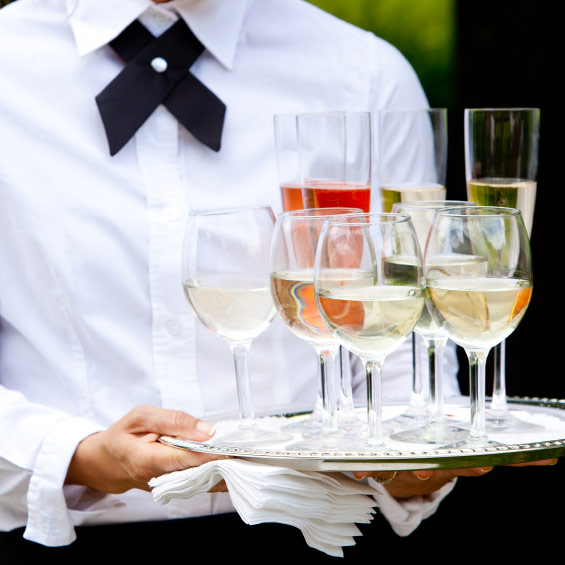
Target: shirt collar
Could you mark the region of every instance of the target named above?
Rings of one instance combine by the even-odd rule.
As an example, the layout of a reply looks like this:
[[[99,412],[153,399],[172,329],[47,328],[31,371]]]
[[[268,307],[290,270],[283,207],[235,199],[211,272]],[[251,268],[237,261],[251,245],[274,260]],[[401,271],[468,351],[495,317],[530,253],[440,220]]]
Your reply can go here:
[[[173,0],[159,5],[150,0],[67,0],[70,25],[77,45],[77,49],[80,56],[87,54],[108,43],[133,21],[149,10],[176,10],[209,52],[227,68],[232,69],[240,33],[247,5],[247,0]]]

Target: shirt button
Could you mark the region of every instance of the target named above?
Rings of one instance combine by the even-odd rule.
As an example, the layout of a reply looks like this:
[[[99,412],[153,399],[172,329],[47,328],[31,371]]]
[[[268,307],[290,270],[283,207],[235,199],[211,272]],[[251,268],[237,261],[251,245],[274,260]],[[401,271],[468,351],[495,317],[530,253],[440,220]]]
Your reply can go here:
[[[151,61],[151,65],[154,71],[161,73],[165,72],[167,70],[168,64],[166,60],[164,58],[160,57],[156,57]]]

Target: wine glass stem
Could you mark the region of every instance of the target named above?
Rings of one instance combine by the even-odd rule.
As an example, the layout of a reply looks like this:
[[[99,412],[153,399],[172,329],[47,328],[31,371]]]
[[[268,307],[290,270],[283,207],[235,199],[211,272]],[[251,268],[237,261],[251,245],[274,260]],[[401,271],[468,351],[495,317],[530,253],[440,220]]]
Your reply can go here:
[[[494,376],[493,393],[491,405],[491,410],[499,412],[506,412],[507,410],[505,372],[505,341],[503,341],[494,347]]]
[[[378,445],[383,444],[382,425],[382,385],[381,381],[382,361],[368,361],[365,363],[367,383],[367,407],[368,429],[368,442],[373,445]]]
[[[339,407],[346,412],[354,411],[353,393],[352,388],[351,366],[350,363],[349,352],[343,346],[339,346],[339,367],[340,375],[339,373],[341,387],[340,390],[340,396]]]
[[[246,422],[250,422],[254,417],[253,409],[251,399],[250,385],[248,365],[248,355],[250,347],[250,343],[239,343],[230,345],[234,358],[239,408],[240,418]]]
[[[470,390],[471,412],[471,424],[470,435],[471,439],[486,439],[485,414],[485,367],[488,351],[480,350],[478,351],[467,351],[470,365]]]
[[[444,348],[446,341],[445,339],[425,339],[428,355],[429,377],[429,405],[430,421],[433,423],[439,423],[443,421],[443,399],[442,378],[443,358]]]
[[[331,350],[325,349],[317,352],[319,360],[321,385],[322,401],[323,410],[322,415],[323,420],[322,422],[325,430],[333,430],[337,429],[337,397],[336,393],[337,389],[335,379],[335,369],[336,353]]]

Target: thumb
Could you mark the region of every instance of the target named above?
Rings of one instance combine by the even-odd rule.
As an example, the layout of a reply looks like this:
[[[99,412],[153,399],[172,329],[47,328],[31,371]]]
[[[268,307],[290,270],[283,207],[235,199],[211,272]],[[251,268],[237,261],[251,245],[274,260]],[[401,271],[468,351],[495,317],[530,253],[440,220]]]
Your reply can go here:
[[[198,441],[204,441],[209,439],[215,434],[215,425],[204,420],[195,417],[183,411],[150,406],[138,406],[131,411],[131,424],[133,433],[145,433],[150,432],[161,435],[165,435]]]

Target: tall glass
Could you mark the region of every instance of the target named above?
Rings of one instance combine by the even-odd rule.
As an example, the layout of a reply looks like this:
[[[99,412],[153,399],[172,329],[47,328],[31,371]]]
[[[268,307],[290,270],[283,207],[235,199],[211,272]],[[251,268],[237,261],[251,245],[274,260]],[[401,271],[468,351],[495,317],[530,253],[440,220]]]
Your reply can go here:
[[[536,197],[540,110],[536,108],[484,108],[484,109],[465,109],[465,164],[468,199],[482,206],[501,206],[517,208],[521,211],[529,236],[531,235]],[[506,393],[505,356],[505,341],[494,347],[494,381],[492,399],[487,416],[487,428],[499,431],[533,430],[541,427],[526,422],[512,415],[508,409]]]
[[[361,214],[329,218],[324,222],[317,249],[315,265],[315,293],[318,308],[330,332],[340,344],[360,357],[366,367],[367,385],[367,412],[368,432],[360,442],[350,442],[350,448],[371,451],[386,450],[382,425],[381,370],[387,355],[397,349],[412,332],[421,314],[424,304],[425,286],[420,249],[410,218],[404,215],[386,214]],[[398,257],[411,258],[410,264],[399,265]]]
[[[437,210],[430,233],[424,259],[428,292],[428,304],[434,320],[447,337],[465,349],[470,365],[471,424],[469,437],[460,445],[472,447],[489,445],[485,421],[485,364],[489,351],[513,332],[524,316],[531,297],[533,285],[529,239],[520,211],[512,208],[472,206]],[[466,255],[470,258],[481,257],[486,264],[485,268],[472,274],[466,271],[459,274],[450,273],[436,267],[433,263],[439,258],[455,255]]]
[[[393,205],[405,202],[442,200],[446,199],[447,136],[447,110],[443,108],[400,108],[381,110],[378,116],[378,170],[382,212],[388,213],[392,211]],[[389,425],[409,425],[415,422],[424,422],[428,415],[428,405],[426,401],[425,381],[420,360],[422,359],[422,340],[418,338],[418,334],[412,334],[413,363],[413,375],[411,396],[407,410]]]
[[[186,297],[195,315],[212,332],[227,342],[233,353],[240,415],[240,424],[234,433],[221,438],[222,443],[242,446],[278,442],[289,438],[259,427],[254,418],[248,368],[248,354],[252,341],[267,328],[276,315],[270,289],[269,253],[275,222],[274,216],[270,206],[194,211],[189,214],[183,243],[182,266],[183,285]]]
[[[298,152],[298,144],[296,120],[296,114],[274,114],[274,127],[275,145],[277,169],[283,211],[290,211],[304,208],[300,180],[300,174]]]
[[[338,397],[338,389],[334,367],[339,344],[329,332],[322,319],[316,305],[314,293],[314,260],[319,236],[324,220],[331,216],[342,214],[358,213],[362,211],[354,208],[323,208],[291,211],[282,214],[277,218],[271,251],[271,289],[275,305],[281,318],[294,333],[313,347],[316,353],[319,365],[320,387],[322,394],[322,418],[311,417],[302,422],[292,425],[294,431],[299,431],[306,436],[316,436],[288,447],[294,449],[305,449],[317,451],[323,449],[347,449],[347,445],[342,442],[337,415]]]
[[[419,201],[442,200],[446,198],[447,132],[447,110],[443,108],[424,108],[420,109],[392,109],[379,111],[379,142],[378,159],[379,181],[382,208],[383,212],[390,212],[394,203]]]
[[[370,212],[371,200],[372,134],[371,114],[367,112],[334,111],[299,114],[296,120],[300,178],[304,208],[344,207],[358,208],[365,212]],[[349,353],[340,347],[338,353],[341,378],[339,409],[339,417],[340,423],[353,429],[360,424],[355,412],[352,390]]]
[[[391,439],[410,442],[434,444],[445,444],[463,439],[468,434],[464,429],[447,423],[443,409],[443,354],[448,338],[436,324],[426,305],[414,330],[422,339],[426,347],[428,363],[428,416],[424,425],[413,427],[391,434]],[[394,203],[393,212],[410,216],[417,235],[421,250],[424,251],[435,213],[439,209],[458,206],[473,206],[472,202],[451,200]],[[461,275],[466,273],[470,276],[486,274],[486,261],[480,256],[448,254],[437,257],[428,256],[427,261],[427,268],[430,275],[433,268],[441,270],[446,274]]]

